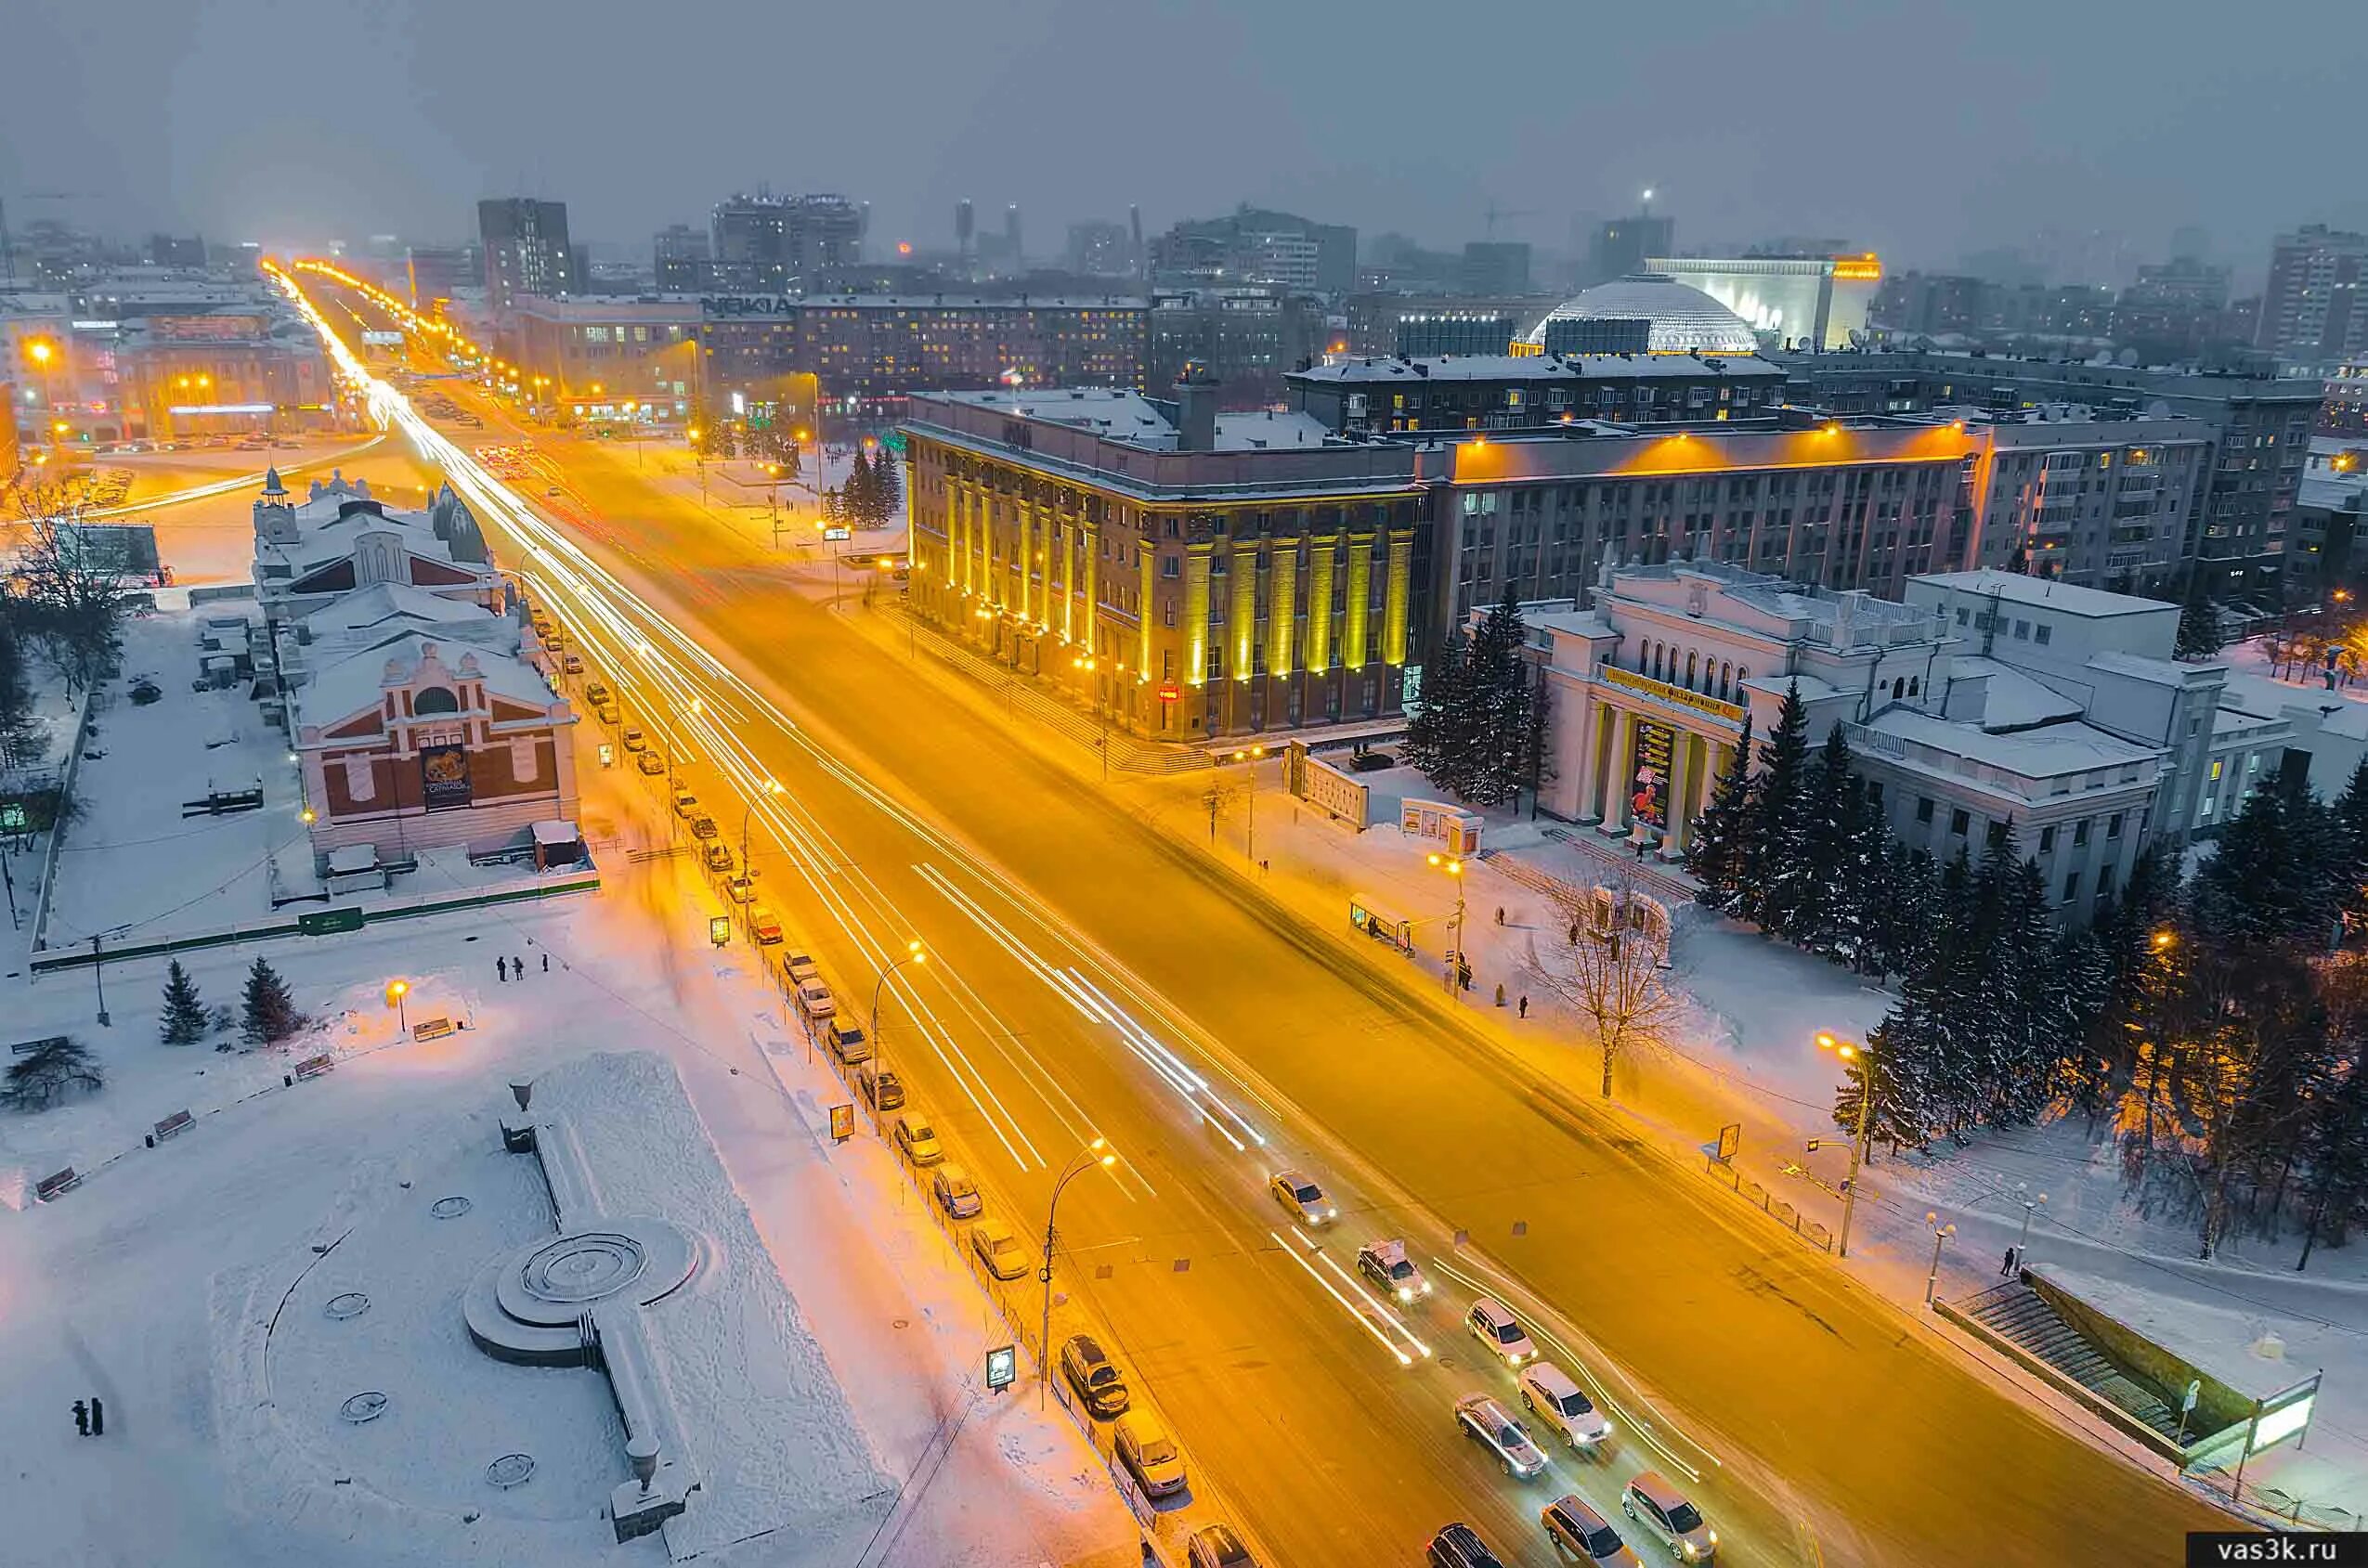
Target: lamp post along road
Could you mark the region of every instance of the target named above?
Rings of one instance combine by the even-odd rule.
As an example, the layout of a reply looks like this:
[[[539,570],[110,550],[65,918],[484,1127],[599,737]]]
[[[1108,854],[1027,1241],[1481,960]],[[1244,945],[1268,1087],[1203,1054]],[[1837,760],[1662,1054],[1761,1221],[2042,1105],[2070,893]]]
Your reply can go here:
[[[1446,969],[1446,985],[1451,995],[1461,994],[1461,974],[1465,963],[1461,946],[1465,916],[1465,897],[1462,875],[1464,867],[1460,859],[1433,853],[1426,858],[1430,865],[1440,868],[1456,880],[1456,909],[1451,920],[1451,937]]]
[[[1936,1212],[1928,1212],[1926,1221],[1932,1228],[1934,1243],[1924,1298],[1927,1307],[1932,1304],[1936,1289],[1938,1267],[1944,1245],[1954,1237],[1957,1228],[1954,1224],[1940,1225]]]
[[[1263,745],[1234,752],[1234,760],[1247,763],[1245,851],[1245,860],[1256,862],[1255,837],[1255,805],[1257,784],[1256,764],[1267,753]]]
[[[1815,1039],[1820,1049],[1832,1050],[1844,1061],[1856,1060],[1860,1063],[1861,1092],[1856,1128],[1853,1142],[1849,1173],[1844,1184],[1843,1209],[1837,1251],[1840,1257],[1846,1259],[1859,1177],[1867,1149],[1869,1131],[1873,1083],[1872,1053],[1863,1044],[1840,1040],[1830,1034],[1821,1032]]]
[[[1053,1264],[1057,1242],[1056,1221],[1059,1201],[1067,1186],[1076,1176],[1094,1167],[1108,1168],[1115,1164],[1116,1155],[1106,1150],[1106,1139],[1098,1137],[1075,1155],[1059,1177],[1048,1203],[1039,1278],[1042,1285],[1042,1303],[1040,1322],[1040,1371],[1039,1402],[1041,1410],[1053,1372],[1053,1361],[1049,1342],[1049,1315]]]
[[[916,938],[908,942],[905,957],[895,960],[881,970],[877,979],[869,1013],[869,1027],[873,1051],[874,1093],[870,1096],[876,1131],[883,1129],[884,1123],[878,1102],[878,1084],[887,1072],[884,1043],[879,1027],[879,1013],[882,991],[889,978],[906,965],[924,964],[927,956],[923,944]]]

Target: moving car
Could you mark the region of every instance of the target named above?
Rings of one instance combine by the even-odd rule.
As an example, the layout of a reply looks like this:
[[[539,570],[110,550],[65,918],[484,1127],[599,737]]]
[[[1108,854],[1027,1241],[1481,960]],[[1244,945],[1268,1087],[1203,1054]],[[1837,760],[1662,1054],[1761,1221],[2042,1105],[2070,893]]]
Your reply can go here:
[[[1427,1549],[1426,1560],[1431,1568],[1504,1568],[1470,1525],[1458,1522],[1448,1524],[1434,1536]]]
[[[1710,1562],[1715,1556],[1718,1537],[1697,1509],[1659,1472],[1647,1470],[1632,1479],[1621,1495],[1621,1508],[1626,1516],[1686,1564]]]
[[[1186,1467],[1175,1441],[1154,1416],[1145,1412],[1133,1412],[1120,1418],[1115,1424],[1113,1446],[1117,1457],[1150,1498],[1171,1497],[1186,1486]]]
[[[1536,1360],[1519,1373],[1520,1400],[1525,1407],[1558,1430],[1574,1450],[1592,1453],[1604,1449],[1613,1430],[1610,1420],[1592,1404],[1574,1380],[1553,1364]]]
[[[942,1164],[933,1175],[931,1188],[933,1198],[949,1218],[959,1220],[977,1217],[982,1212],[982,1200],[973,1179],[959,1165]]]
[[[1060,1355],[1060,1373],[1094,1418],[1108,1419],[1125,1413],[1131,1402],[1131,1396],[1116,1367],[1090,1336],[1078,1333],[1063,1342]]]
[[[925,1120],[917,1116],[910,1115],[897,1119],[894,1124],[893,1137],[909,1162],[917,1167],[935,1165],[943,1161],[943,1150],[934,1132]]]
[[[1021,1279],[1027,1272],[1027,1258],[1012,1231],[999,1221],[985,1218],[973,1226],[970,1234],[972,1250],[993,1276],[1002,1282]]]
[[[1189,1538],[1187,1555],[1188,1568],[1258,1568],[1256,1560],[1229,1524],[1216,1523],[1198,1528]]]
[[[1541,1520],[1546,1534],[1556,1549],[1557,1559],[1567,1557],[1603,1568],[1641,1568],[1641,1561],[1610,1523],[1584,1499],[1575,1495],[1566,1495],[1542,1510]]]
[[[1337,1217],[1337,1210],[1316,1183],[1296,1170],[1287,1169],[1275,1173],[1269,1183],[1270,1191],[1285,1209],[1308,1226],[1320,1226]]]
[[[1432,1292],[1432,1286],[1409,1257],[1403,1238],[1390,1238],[1369,1242],[1360,1247],[1357,1256],[1357,1270],[1373,1284],[1405,1304]]]
[[[1491,1452],[1510,1477],[1528,1480],[1546,1469],[1547,1456],[1492,1395],[1473,1393],[1457,1400],[1453,1410],[1458,1423],[1467,1435]]]
[[[884,1111],[900,1108],[905,1103],[905,1093],[900,1078],[893,1070],[877,1068],[874,1064],[866,1064],[858,1071],[858,1083],[861,1091],[877,1110]]]
[[[1467,1314],[1467,1328],[1474,1336],[1514,1368],[1537,1359],[1538,1350],[1509,1308],[1492,1298],[1480,1297]]]

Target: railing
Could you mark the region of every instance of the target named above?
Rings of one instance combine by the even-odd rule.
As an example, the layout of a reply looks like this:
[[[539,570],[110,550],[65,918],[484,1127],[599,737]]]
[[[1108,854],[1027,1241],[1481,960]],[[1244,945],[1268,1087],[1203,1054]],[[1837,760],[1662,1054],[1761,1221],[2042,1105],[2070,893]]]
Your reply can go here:
[[[1758,1181],[1745,1176],[1730,1162],[1719,1160],[1715,1155],[1705,1153],[1705,1173],[1753,1207],[1762,1211],[1804,1241],[1829,1254],[1833,1250],[1831,1234],[1823,1224],[1805,1220],[1794,1204],[1776,1199]]]

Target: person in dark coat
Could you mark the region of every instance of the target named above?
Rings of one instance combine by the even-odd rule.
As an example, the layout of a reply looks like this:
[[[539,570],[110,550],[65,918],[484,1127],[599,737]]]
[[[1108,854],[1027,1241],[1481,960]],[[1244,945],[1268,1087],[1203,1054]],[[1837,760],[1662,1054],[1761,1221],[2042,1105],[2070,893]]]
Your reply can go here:
[[[550,955],[546,950],[541,955],[541,968],[544,973],[548,973],[550,969]]]
[[[506,958],[497,956],[497,971],[499,978],[505,982],[510,978]]]
[[[89,1409],[85,1401],[79,1399],[74,1401],[72,1406],[79,1435],[87,1436],[91,1435],[91,1430]]]
[[[511,961],[514,974],[522,980],[525,970],[523,959],[514,955]]]
[[[103,1403],[98,1397],[94,1395],[89,1402],[90,1424],[91,1436],[104,1435],[104,1413]]]

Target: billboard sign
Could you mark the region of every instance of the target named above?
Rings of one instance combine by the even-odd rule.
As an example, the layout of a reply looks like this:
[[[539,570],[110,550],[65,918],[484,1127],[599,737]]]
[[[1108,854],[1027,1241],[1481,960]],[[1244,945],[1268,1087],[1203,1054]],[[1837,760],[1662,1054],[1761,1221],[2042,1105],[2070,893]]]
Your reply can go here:
[[[1668,726],[1642,719],[1636,721],[1631,782],[1631,819],[1659,831],[1668,829],[1669,777],[1674,748],[1674,732]]]
[[[428,810],[469,808],[474,801],[466,748],[455,743],[423,746],[420,753],[423,804]]]

